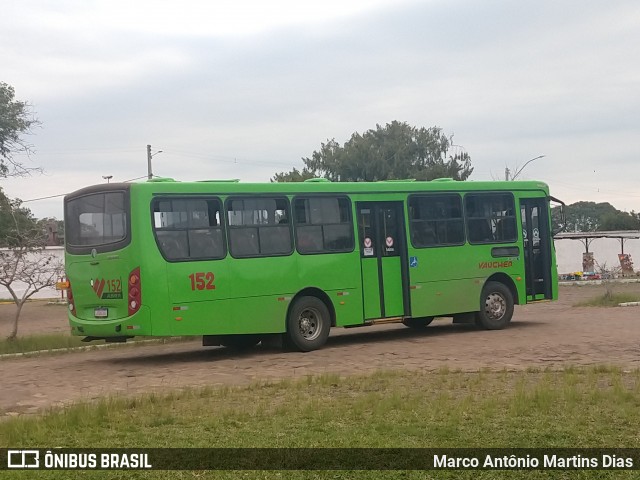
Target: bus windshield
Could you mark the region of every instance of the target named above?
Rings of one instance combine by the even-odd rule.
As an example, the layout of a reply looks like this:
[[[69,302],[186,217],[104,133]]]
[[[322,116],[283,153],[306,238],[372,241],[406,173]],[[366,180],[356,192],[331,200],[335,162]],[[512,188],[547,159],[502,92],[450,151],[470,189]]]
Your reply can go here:
[[[114,248],[121,248],[122,242],[126,242],[128,235],[128,214],[126,204],[126,191],[109,191],[89,194],[70,199],[65,204],[65,220],[67,227],[67,237],[66,242],[69,247],[99,247],[110,246]]]

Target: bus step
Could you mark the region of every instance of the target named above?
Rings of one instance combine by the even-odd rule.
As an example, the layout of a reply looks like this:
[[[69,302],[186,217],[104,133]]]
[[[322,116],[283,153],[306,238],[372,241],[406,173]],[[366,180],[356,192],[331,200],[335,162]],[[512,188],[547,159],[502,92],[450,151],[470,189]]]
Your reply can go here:
[[[399,317],[392,317],[368,320],[364,324],[373,325],[387,324],[394,323],[401,323],[404,319],[406,317],[401,316]]]

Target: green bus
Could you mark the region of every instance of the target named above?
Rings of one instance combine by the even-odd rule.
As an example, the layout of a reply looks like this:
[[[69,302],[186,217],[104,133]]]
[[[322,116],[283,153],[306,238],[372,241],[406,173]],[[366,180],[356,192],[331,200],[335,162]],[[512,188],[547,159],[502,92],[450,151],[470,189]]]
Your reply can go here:
[[[557,273],[551,225],[549,186],[538,181],[498,182],[463,182],[451,180],[346,183],[315,179],[297,183],[244,184],[237,181],[178,182],[171,179],[156,179],[142,183],[109,183],[85,188],[65,196],[65,240],[70,324],[72,333],[90,340],[124,341],[135,336],[203,336],[203,344],[248,347],[270,339],[283,339],[288,347],[308,352],[324,345],[331,327],[351,327],[398,322],[417,329],[426,327],[435,317],[453,317],[453,322],[474,322],[484,329],[503,329],[511,320],[515,305],[558,298]]]

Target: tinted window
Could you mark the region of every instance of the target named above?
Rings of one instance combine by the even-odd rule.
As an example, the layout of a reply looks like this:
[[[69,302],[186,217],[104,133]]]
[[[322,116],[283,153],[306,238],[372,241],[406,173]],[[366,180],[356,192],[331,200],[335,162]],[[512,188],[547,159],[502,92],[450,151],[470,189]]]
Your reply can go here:
[[[294,202],[295,227],[297,248],[300,253],[331,253],[352,251],[354,247],[353,228],[351,217],[351,209],[349,199],[340,197],[313,197],[305,198],[297,197]]]
[[[168,260],[220,259],[225,256],[224,234],[221,219],[221,204],[218,199],[208,198],[159,198],[153,202],[154,228],[158,245],[164,257]]]
[[[68,201],[66,205],[66,242],[72,246],[97,246],[119,242],[127,238],[127,212],[125,204],[125,192],[109,192],[85,195]]]
[[[415,247],[422,247],[452,245],[460,245],[464,243],[464,233],[462,211],[462,201],[460,195],[432,195],[428,196],[411,196],[409,201],[410,232],[412,243]]]
[[[230,250],[233,257],[245,257],[283,255],[290,254],[292,250],[292,245],[289,208],[286,198],[277,198],[257,197],[255,198],[232,198],[227,201],[227,216],[229,228]]]
[[[497,194],[470,194],[465,196],[465,212],[469,239],[470,243],[489,243],[512,242],[517,240],[515,209],[513,196],[509,194]]]

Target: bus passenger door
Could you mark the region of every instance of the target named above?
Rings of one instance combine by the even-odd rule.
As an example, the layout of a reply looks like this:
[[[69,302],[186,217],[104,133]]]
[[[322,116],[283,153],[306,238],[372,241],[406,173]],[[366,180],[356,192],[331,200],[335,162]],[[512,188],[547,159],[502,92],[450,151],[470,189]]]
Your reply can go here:
[[[408,295],[407,249],[402,202],[356,202],[363,288],[364,316],[365,320],[402,316],[411,314],[407,310],[409,304]]]
[[[525,264],[525,277],[527,301],[532,301],[552,298],[551,261],[551,247],[550,242],[552,241],[549,224],[547,201],[543,198],[520,199],[521,214],[523,231],[523,245]]]

